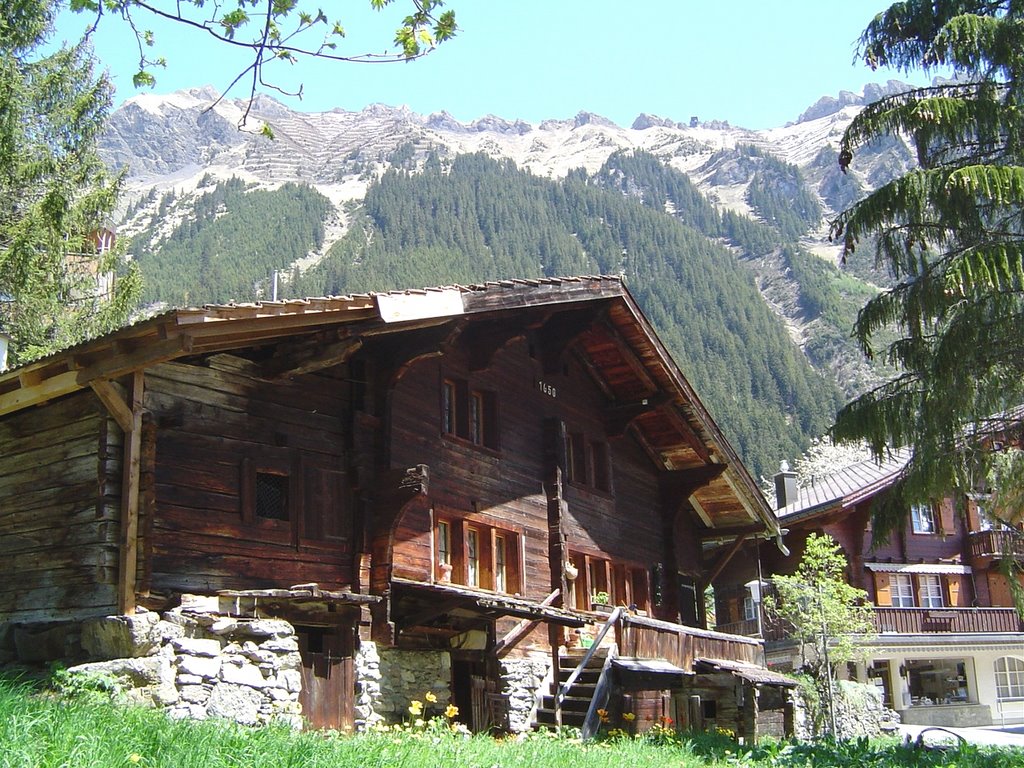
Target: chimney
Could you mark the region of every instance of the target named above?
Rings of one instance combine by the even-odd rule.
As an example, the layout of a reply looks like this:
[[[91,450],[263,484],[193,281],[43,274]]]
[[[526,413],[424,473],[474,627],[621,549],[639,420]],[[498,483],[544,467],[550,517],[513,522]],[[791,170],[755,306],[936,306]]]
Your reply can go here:
[[[787,461],[783,460],[780,465],[780,471],[774,476],[774,480],[776,496],[776,509],[780,509],[797,500],[798,490],[796,479],[796,473],[790,470]]]

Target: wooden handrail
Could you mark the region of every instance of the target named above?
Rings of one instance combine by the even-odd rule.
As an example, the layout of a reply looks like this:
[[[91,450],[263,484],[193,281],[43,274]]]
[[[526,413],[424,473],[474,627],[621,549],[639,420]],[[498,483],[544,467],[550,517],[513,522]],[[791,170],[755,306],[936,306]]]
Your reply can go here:
[[[617,647],[613,644],[606,657],[581,729],[581,740],[589,740],[599,731],[601,721],[597,711],[606,705],[610,695],[611,679],[611,667],[613,658],[617,655]]]
[[[618,621],[625,611],[625,607],[619,606],[614,609],[579,664],[570,675],[566,682],[560,686],[556,701],[556,711],[560,706],[569,690],[578,678],[595,653],[600,643],[611,629]]]

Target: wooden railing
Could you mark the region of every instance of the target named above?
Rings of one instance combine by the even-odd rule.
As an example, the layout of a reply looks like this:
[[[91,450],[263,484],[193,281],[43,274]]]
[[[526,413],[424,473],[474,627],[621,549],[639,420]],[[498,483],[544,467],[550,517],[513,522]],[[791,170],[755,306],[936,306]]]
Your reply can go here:
[[[638,616],[625,615],[618,626],[617,645],[621,656],[652,659],[663,659],[688,672],[692,671],[694,658],[712,658],[759,663],[761,642],[755,639],[714,631],[700,629]]]
[[[1024,536],[1019,531],[1011,530],[990,530],[970,533],[968,541],[969,555],[972,560],[1013,555],[1018,558],[1024,558]]]
[[[715,629],[719,632],[750,637],[756,637],[761,630],[756,619],[749,619],[723,624],[717,624]]]
[[[876,607],[874,614],[876,630],[880,633],[922,634],[929,633],[1007,633],[1024,632],[1024,623],[1014,608],[910,608]]]

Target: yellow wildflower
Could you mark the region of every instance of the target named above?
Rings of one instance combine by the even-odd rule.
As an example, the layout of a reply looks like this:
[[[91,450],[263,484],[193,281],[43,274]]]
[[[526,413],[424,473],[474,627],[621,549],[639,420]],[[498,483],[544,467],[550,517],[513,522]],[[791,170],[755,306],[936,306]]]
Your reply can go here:
[[[128,761],[134,764],[138,764],[142,760],[142,756],[137,753],[133,753],[128,756]]]
[[[607,723],[609,719],[608,717],[608,713],[606,709],[601,708],[596,711],[602,723]]]
[[[627,722],[631,722],[635,720],[636,716],[635,714],[630,712],[623,713],[623,719],[627,721]]]
[[[423,710],[423,703],[417,700],[413,700],[410,705],[408,709],[410,714],[415,716],[421,714]]]
[[[425,700],[430,703],[435,703],[437,700],[437,695],[432,692],[428,691],[425,695]]]
[[[453,704],[449,704],[445,711],[445,716],[451,719],[456,717],[459,713],[458,707]]]

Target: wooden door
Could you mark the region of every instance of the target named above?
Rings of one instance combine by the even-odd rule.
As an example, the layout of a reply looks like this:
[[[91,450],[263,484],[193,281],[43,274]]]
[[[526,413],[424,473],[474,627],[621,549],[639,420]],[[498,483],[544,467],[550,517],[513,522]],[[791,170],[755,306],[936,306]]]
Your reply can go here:
[[[328,627],[296,626],[301,660],[302,689],[299,696],[302,712],[310,727],[321,729],[352,730],[354,726],[354,687],[353,634],[351,626]]]

